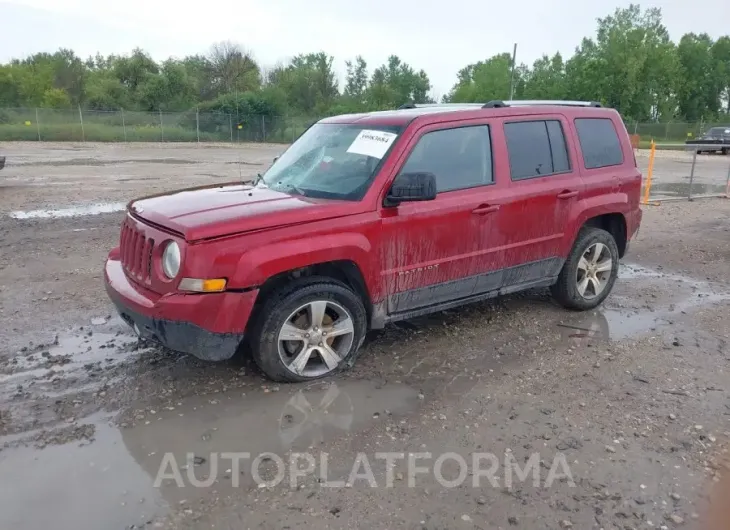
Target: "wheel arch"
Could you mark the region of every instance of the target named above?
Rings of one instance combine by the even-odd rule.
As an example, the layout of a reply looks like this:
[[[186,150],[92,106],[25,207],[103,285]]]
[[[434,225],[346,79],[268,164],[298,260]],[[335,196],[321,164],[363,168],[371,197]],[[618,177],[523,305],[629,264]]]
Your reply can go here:
[[[621,213],[606,213],[587,219],[583,224],[583,226],[593,227],[602,229],[610,233],[616,242],[619,252],[619,258],[623,258],[626,252],[627,246],[627,222],[625,216]]]
[[[616,242],[619,252],[619,258],[623,258],[627,250],[628,242],[628,224],[624,213],[613,210],[607,210],[602,210],[585,213],[582,222],[577,223],[577,228],[570,242],[570,248],[571,250],[581,230],[585,227],[593,227],[605,230],[612,235]]]
[[[274,274],[265,280],[259,287],[259,293],[250,318],[250,323],[257,318],[262,307],[268,298],[275,292],[300,278],[315,277],[330,279],[345,286],[359,296],[365,308],[369,323],[372,318],[373,306],[363,272],[355,261],[347,259],[341,259],[315,263]]]

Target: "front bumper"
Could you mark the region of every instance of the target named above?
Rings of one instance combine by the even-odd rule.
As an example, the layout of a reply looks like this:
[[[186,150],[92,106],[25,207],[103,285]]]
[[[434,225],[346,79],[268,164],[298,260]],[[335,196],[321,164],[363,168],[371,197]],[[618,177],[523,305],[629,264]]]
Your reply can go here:
[[[234,355],[243,339],[245,327],[253,309],[258,291],[197,294],[187,294],[177,293],[160,295],[132,283],[125,274],[120,261],[110,258],[105,265],[105,284],[107,292],[123,320],[133,327],[140,337],[155,341],[172,350],[190,354],[205,361],[222,361]]]

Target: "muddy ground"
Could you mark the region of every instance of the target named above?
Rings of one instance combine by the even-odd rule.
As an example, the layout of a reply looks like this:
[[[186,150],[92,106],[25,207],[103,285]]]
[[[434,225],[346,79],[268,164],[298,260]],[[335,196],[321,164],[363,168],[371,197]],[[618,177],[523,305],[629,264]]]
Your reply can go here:
[[[0,176],[0,368],[0,529],[213,528],[619,528],[692,528],[704,510],[705,492],[724,469],[723,451],[730,428],[730,326],[730,200],[710,199],[647,207],[641,231],[625,259],[613,294],[598,312],[574,313],[557,308],[541,290],[401,323],[370,336],[355,368],[332,381],[311,386],[270,384],[244,359],[212,365],[139,343],[114,314],[102,289],[101,270],[105,254],[117,241],[120,212],[90,214],[89,204],[123,202],[139,194],[238,175],[238,157],[249,163],[248,174],[263,170],[281,146],[256,146],[238,151],[228,147],[46,146],[2,145],[0,149],[12,157]],[[257,468],[267,480],[282,458],[287,477],[265,488],[248,460],[237,469],[220,453],[247,452],[252,458],[270,451]],[[687,159],[665,156],[655,177],[664,182],[683,182]],[[292,484],[289,470],[293,451],[305,451],[314,458],[314,471]],[[173,455],[183,480],[155,482],[167,452]],[[539,481],[521,480],[509,471],[513,458],[522,468],[534,461]],[[473,454],[492,454],[498,464],[490,479],[478,475],[492,460],[474,466]],[[361,477],[349,488],[332,483],[350,477],[359,452]],[[396,454],[423,453],[416,464],[427,469],[419,474]],[[395,468],[390,473],[376,453],[395,453]],[[702,161],[717,176],[725,163],[718,157]],[[195,488],[190,479],[212,478],[211,485]],[[362,458],[372,466],[372,482],[364,471]],[[467,464],[462,481],[456,454]],[[451,452],[442,468],[435,460]],[[13,212],[47,212],[22,217]],[[194,455],[187,470],[186,453]]]

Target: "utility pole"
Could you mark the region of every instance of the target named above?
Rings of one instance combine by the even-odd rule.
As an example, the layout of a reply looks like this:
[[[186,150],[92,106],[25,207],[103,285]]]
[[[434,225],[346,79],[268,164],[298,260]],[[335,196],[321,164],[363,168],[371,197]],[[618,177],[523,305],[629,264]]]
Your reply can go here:
[[[509,99],[513,101],[514,93],[514,74],[516,62],[517,43],[515,43],[513,48],[512,65],[511,69],[510,90],[510,94]]]

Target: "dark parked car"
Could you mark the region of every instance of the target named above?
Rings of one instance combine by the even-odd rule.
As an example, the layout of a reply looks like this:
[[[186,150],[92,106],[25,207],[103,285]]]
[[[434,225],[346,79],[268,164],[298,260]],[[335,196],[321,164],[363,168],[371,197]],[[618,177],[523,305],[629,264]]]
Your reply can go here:
[[[714,152],[718,151],[725,155],[730,151],[730,125],[727,126],[713,127],[699,137],[698,139],[685,141],[687,145],[703,145],[697,151],[698,154],[705,152]],[[717,146],[716,149],[712,147]]]

